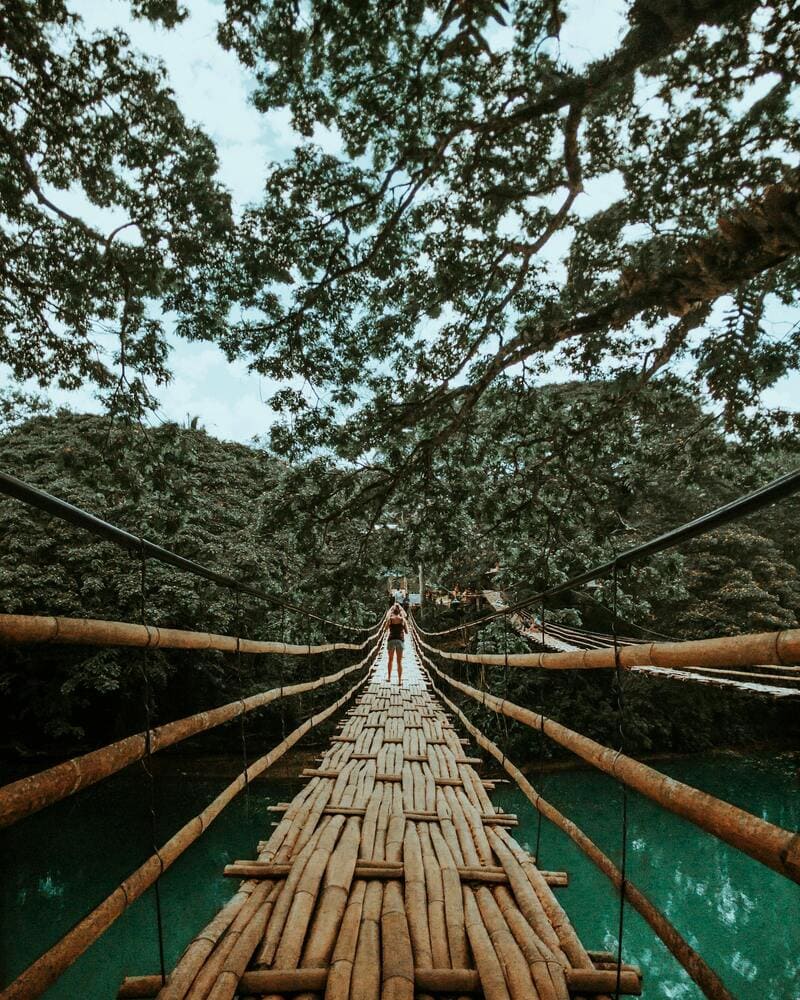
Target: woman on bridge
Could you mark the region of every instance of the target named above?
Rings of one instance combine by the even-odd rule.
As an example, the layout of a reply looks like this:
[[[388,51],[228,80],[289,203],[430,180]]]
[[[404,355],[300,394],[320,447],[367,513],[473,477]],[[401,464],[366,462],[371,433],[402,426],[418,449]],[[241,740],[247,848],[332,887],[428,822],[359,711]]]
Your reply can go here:
[[[388,655],[388,682],[391,683],[393,663],[395,654],[397,658],[398,678],[398,684],[402,684],[402,662],[404,647],[404,638],[408,630],[407,623],[407,618],[400,604],[396,603],[390,608],[388,621],[389,629],[387,645]]]

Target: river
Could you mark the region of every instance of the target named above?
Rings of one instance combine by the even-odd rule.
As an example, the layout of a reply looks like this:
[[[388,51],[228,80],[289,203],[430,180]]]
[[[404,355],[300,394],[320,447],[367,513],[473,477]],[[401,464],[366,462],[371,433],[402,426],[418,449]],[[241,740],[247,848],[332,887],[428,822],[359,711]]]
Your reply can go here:
[[[800,887],[632,793],[628,797],[628,873],[714,967],[738,1000],[798,1000],[800,996]],[[150,851],[152,836],[146,779],[138,766],[26,820],[3,834],[0,898],[2,980],[6,984],[120,882]],[[265,806],[293,797],[299,786],[296,781],[261,780],[252,786],[249,801],[241,795],[164,876],[161,885],[166,962],[171,968],[187,942],[233,892],[236,884],[220,875],[226,862],[255,856],[255,842],[268,834],[273,817]],[[658,763],[659,769],[790,829],[800,829],[800,754],[704,755]],[[158,958],[153,891],[135,903],[46,995],[51,1000],[109,1000],[125,975],[157,972]],[[619,902],[607,881],[566,837],[545,821],[541,829],[540,866],[569,871],[570,886],[557,892],[588,949],[615,949]],[[613,858],[620,857],[620,793],[613,781],[591,770],[545,772],[542,793],[576,822]],[[701,994],[638,915],[627,907],[624,926],[624,957],[644,969],[644,1000],[693,1000]],[[158,840],[162,841],[204,806],[227,781],[217,767],[213,776],[197,777],[197,761],[185,766],[175,759],[157,775]],[[517,837],[531,851],[536,844],[537,815],[517,789],[504,784],[494,795],[498,805],[521,816]]]

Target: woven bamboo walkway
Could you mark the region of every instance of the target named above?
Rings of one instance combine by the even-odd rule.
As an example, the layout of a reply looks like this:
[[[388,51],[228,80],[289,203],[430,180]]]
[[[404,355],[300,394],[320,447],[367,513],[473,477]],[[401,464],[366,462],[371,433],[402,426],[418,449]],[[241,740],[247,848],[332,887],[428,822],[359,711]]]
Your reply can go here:
[[[493,1000],[565,1000],[569,997],[614,994],[618,972],[609,953],[586,952],[554,894],[567,882],[565,873],[542,872],[509,833],[517,818],[497,812],[488,797],[493,784],[481,778],[462,740],[428,687],[409,639],[405,656],[403,686],[387,684],[385,644],[364,692],[347,715],[317,768],[304,771],[309,782],[293,801],[272,808],[283,814],[269,840],[258,845],[257,859],[230,864],[224,874],[243,879],[238,891],[187,949],[163,989],[159,977],[134,977],[124,982],[119,997],[157,996],[163,1000],[221,1000],[241,996],[409,1000],[413,997],[484,996]],[[622,966],[621,993],[640,993],[640,976],[631,966]]]

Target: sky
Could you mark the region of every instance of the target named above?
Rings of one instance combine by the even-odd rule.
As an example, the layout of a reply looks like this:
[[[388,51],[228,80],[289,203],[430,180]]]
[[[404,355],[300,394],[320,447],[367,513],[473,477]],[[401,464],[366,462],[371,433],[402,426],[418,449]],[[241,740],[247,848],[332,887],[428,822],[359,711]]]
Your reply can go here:
[[[135,48],[164,62],[179,104],[188,119],[202,126],[218,147],[221,181],[229,188],[238,207],[259,200],[268,163],[287,157],[297,139],[285,108],[265,116],[254,109],[248,100],[253,84],[249,74],[233,54],[227,52],[216,42],[216,25],[224,11],[222,0],[186,0],[190,17],[171,31],[131,18],[127,0],[74,0],[68,5],[84,19],[87,29],[120,27],[128,33]],[[275,416],[267,402],[277,384],[248,370],[245,361],[230,363],[214,344],[188,342],[171,337],[173,382],[155,392],[159,402],[158,418],[181,422],[198,415],[202,426],[217,437],[245,442],[265,433]],[[578,66],[606,53],[618,42],[624,25],[625,0],[576,0],[561,35],[560,53]],[[591,185],[576,205],[577,212],[589,214],[614,200],[618,185],[612,176]],[[54,387],[44,393],[56,404],[87,412],[100,412],[100,405],[89,388],[68,392]],[[797,408],[800,403],[800,377],[796,374],[770,390],[766,397],[769,404]],[[81,212],[92,222],[91,209],[76,192],[65,206]],[[337,150],[335,136],[319,133],[314,139],[331,151]],[[788,327],[797,317],[780,315],[776,318],[780,331]],[[502,40],[502,29],[497,29],[496,43]],[[0,365],[0,385],[6,374]],[[33,383],[28,388],[40,391]]]

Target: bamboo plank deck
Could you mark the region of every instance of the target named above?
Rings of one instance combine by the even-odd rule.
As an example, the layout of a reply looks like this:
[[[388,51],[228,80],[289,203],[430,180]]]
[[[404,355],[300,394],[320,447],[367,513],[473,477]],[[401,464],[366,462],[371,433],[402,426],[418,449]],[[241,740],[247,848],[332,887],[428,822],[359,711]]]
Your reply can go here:
[[[241,996],[376,1000],[480,996],[493,1000],[563,1000],[614,993],[618,970],[608,956],[586,951],[556,898],[553,887],[566,884],[566,873],[540,871],[508,831],[516,818],[497,812],[461,738],[429,689],[410,642],[404,658],[404,685],[387,684],[385,646],[377,660],[372,678],[316,768],[306,771],[307,784],[291,803],[273,807],[280,818],[269,840],[258,843],[257,858],[228,866],[228,877],[244,877],[237,892],[187,948],[163,987],[158,976],[131,977],[124,982],[119,997],[154,997],[164,1000],[228,1000]],[[620,974],[621,993],[641,993],[639,970],[624,964]]]

